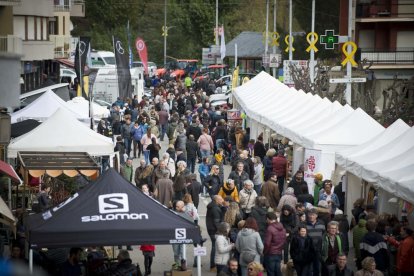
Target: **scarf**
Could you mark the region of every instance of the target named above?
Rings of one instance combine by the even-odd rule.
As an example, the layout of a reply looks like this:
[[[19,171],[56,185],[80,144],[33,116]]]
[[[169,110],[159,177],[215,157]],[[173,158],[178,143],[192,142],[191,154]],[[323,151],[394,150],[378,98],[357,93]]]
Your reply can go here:
[[[214,156],[216,161],[221,164],[223,161],[223,156],[220,154],[215,154]]]

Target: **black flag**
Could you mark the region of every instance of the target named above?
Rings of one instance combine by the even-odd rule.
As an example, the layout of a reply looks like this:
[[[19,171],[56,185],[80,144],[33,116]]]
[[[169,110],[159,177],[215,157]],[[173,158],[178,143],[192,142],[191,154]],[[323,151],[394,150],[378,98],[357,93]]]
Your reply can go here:
[[[129,60],[128,47],[123,46],[121,41],[118,37],[114,37],[114,50],[116,62],[117,69],[118,83],[119,96],[123,99],[128,98],[132,98],[132,88],[130,71],[129,66]]]
[[[84,90],[84,83],[83,79],[84,73],[84,69],[86,62],[87,56],[89,52],[90,42],[90,37],[80,37],[79,41],[76,47],[75,58],[75,69],[78,80],[79,85],[81,86],[82,96],[87,99],[88,99],[89,92],[87,95]],[[82,80],[81,78],[82,75]]]

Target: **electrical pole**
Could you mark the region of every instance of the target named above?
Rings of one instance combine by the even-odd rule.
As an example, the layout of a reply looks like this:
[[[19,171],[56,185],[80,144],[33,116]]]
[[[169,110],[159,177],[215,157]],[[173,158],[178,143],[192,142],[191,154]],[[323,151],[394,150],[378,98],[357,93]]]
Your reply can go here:
[[[347,0],[349,1],[348,6],[348,41],[352,41],[352,0]],[[349,82],[346,84],[345,99],[347,104],[351,105],[352,103],[352,84],[353,83]],[[347,78],[351,80],[352,74],[352,66],[351,62],[347,62]],[[349,55],[352,51],[352,46],[348,44],[347,49]]]
[[[313,48],[311,48],[310,55],[310,62],[309,66],[310,68],[310,79],[311,83],[314,83],[314,70],[315,66],[314,61],[314,56],[315,52]],[[311,32],[314,33],[315,25],[315,0],[312,0],[312,17],[311,28]],[[312,42],[315,38],[313,34],[312,33]]]
[[[288,44],[289,50],[289,61],[292,61],[293,57],[292,52],[292,0],[289,0],[289,46]]]
[[[215,30],[215,39],[217,47],[219,45],[218,36],[218,0],[216,0],[216,15]]]
[[[276,35],[277,29],[277,9],[276,4],[277,0],[274,0],[274,5],[273,9],[274,17],[273,27],[274,35]],[[273,43],[273,54],[276,54],[276,45],[277,44]],[[276,77],[276,67],[274,67],[273,70],[273,77],[277,78]]]
[[[167,43],[167,34],[168,30],[167,25],[167,0],[165,0],[164,7],[164,31],[163,29],[164,35],[164,66],[166,65],[167,49],[166,51]]]
[[[266,0],[266,24],[265,41],[265,59],[263,60],[266,60],[268,55],[268,35],[269,29],[268,25],[269,9],[269,0]]]

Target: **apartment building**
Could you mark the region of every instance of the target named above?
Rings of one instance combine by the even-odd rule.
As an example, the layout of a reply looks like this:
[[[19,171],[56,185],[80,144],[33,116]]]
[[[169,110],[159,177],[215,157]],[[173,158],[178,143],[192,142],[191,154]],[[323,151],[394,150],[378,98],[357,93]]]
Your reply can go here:
[[[59,58],[67,58],[74,49],[75,44],[71,39],[70,33],[73,28],[70,18],[74,16],[85,16],[85,4],[83,0],[0,0],[0,50],[7,53],[14,52],[21,55],[21,64],[20,68],[21,84],[21,93],[31,91],[53,82],[57,83],[59,80],[59,73],[60,65],[56,59]]]
[[[360,50],[361,54],[361,59],[367,59],[373,62],[372,68],[376,81],[376,89],[379,94],[392,83],[395,76],[400,79],[411,79],[414,75],[414,0],[353,0],[352,20],[353,32],[353,38]],[[340,29],[341,34],[347,34],[348,6],[348,0],[341,0],[340,12],[341,10]]]

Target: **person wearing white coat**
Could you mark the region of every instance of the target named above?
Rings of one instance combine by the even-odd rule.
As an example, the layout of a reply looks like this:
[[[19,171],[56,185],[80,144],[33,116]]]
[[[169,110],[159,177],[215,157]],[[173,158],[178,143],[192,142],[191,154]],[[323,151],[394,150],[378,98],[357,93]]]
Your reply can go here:
[[[229,224],[225,222],[221,222],[218,226],[217,230],[216,239],[216,245],[215,262],[217,271],[217,275],[226,267],[227,263],[230,258],[231,252],[234,248],[235,246],[234,244],[230,242],[230,240],[228,236],[230,230],[230,226]]]

